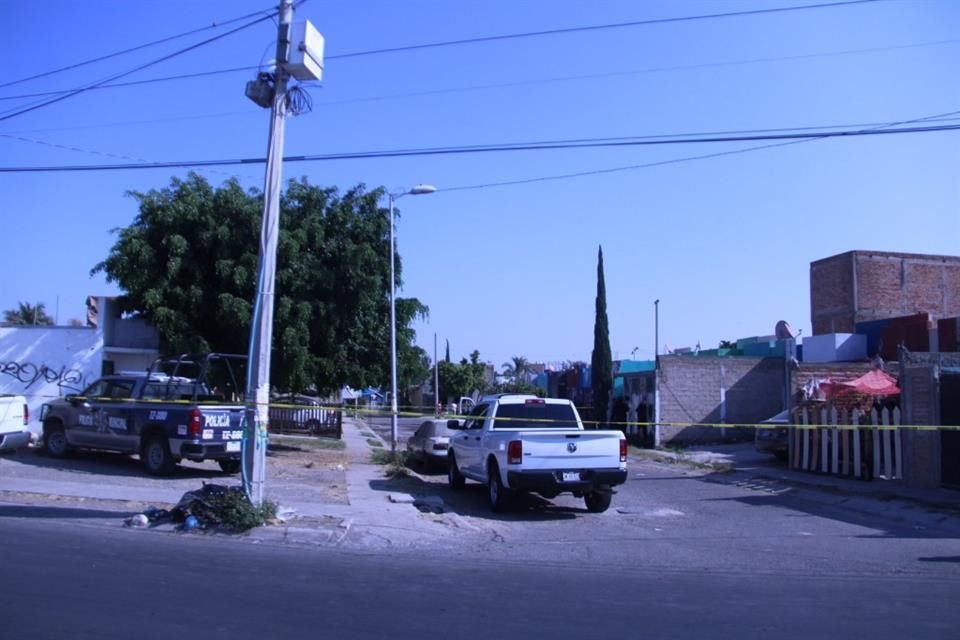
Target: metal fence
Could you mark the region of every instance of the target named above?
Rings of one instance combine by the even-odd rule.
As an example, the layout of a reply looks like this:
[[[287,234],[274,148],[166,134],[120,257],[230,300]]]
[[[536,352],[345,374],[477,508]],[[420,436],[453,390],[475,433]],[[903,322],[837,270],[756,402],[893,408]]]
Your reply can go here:
[[[343,410],[317,406],[297,406],[285,405],[275,406],[271,405],[269,409],[269,429],[271,433],[307,435],[329,437],[341,439]]]

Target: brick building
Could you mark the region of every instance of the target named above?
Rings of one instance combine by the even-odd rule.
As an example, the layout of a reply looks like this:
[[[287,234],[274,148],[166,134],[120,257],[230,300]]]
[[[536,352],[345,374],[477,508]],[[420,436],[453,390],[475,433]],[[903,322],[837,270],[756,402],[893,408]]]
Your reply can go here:
[[[811,318],[813,334],[840,333],[854,333],[858,323],[923,313],[929,314],[932,321],[960,316],[960,257],[868,251],[851,251],[812,262],[810,266]]]

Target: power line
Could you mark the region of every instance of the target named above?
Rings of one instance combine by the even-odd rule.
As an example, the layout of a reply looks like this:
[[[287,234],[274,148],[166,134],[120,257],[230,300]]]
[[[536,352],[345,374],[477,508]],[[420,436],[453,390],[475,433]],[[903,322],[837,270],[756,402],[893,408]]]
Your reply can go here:
[[[627,139],[517,143],[493,145],[468,145],[456,147],[439,147],[289,156],[284,158],[284,162],[310,162],[359,159],[371,159],[532,151],[645,146],[660,145],[726,143],[754,141],[782,141],[778,144],[767,145],[763,148],[818,139],[939,132],[960,130],[960,124],[928,126],[808,132],[803,133],[743,135],[674,139]],[[265,162],[264,158],[245,158],[238,159],[178,161],[105,165],[73,165],[18,167],[0,167],[1,173],[103,171],[118,170],[228,166],[259,164]],[[748,151],[737,150],[715,154],[710,157]]]
[[[607,174],[655,167],[746,153],[779,147],[812,142],[823,139],[818,137],[811,137],[771,144],[754,146],[733,150],[694,156],[689,156],[654,162],[613,167],[577,172],[495,182],[451,187],[441,189],[437,191],[461,191],[520,185]],[[941,114],[936,114],[905,121],[889,123],[866,129],[875,132],[904,124],[939,120],[946,117],[958,114],[959,112],[948,112]]]
[[[114,75],[86,86],[75,89],[63,95],[10,112],[0,115],[0,121],[4,121],[9,119],[56,103],[106,83],[132,74],[206,45],[265,21],[272,19],[273,14],[252,21],[224,33],[212,37],[128,70]]]
[[[806,54],[705,63],[599,73],[595,74],[584,74],[449,88],[378,96],[371,96],[338,100],[315,102],[314,107],[350,104],[501,88],[517,87],[588,79],[592,79],[675,71],[808,59],[846,55],[880,52],[960,43],[960,39],[947,39],[937,41]],[[231,116],[252,115],[260,111],[243,111],[185,116],[78,126],[22,130],[9,132],[15,134],[78,130],[205,119],[214,119]],[[259,66],[248,66],[116,83],[108,83],[91,89],[108,89],[222,74],[258,70]],[[0,101],[5,100],[59,95],[67,91],[53,91],[13,96],[0,96]],[[832,125],[812,128],[838,128],[875,126],[879,123]],[[794,130],[798,127],[774,129],[768,131]]]
[[[530,86],[573,81],[608,78],[657,73],[726,67],[733,66],[808,59],[865,53],[871,53],[939,45],[959,43],[960,39],[949,39],[922,43],[868,48],[819,53],[747,59],[719,62],[700,63],[588,74],[582,74],[477,85],[399,93],[380,96],[372,96],[315,102],[315,107],[375,102],[387,100],[410,98],[494,89]]]
[[[456,92],[586,79],[736,65],[885,51],[960,42],[960,38],[916,44],[801,55],[753,59],[738,61],[695,64],[627,71],[580,75],[456,88],[318,103],[322,104],[344,104]],[[689,21],[808,9],[886,1],[882,0],[852,0],[848,2],[842,2],[749,11],[647,20],[501,35],[380,49],[325,56],[325,60],[344,59],[401,51],[442,47],[474,43],[607,29],[612,29],[672,22]],[[245,66],[118,83],[107,82],[90,89],[110,89],[257,70],[259,66]],[[68,92],[68,89],[9,96],[0,96],[0,100],[9,100],[53,96]]]
[[[632,140],[679,139],[710,136],[815,131],[834,129],[863,129],[868,128],[879,129],[918,122],[954,122],[960,119],[956,117],[960,112],[949,112],[921,118],[893,123],[867,123],[792,127],[665,134],[638,136],[627,136],[600,138],[586,138],[567,140],[558,142],[598,142]],[[776,144],[665,161],[553,176],[517,180],[468,186],[443,188],[444,191],[453,191],[500,186],[591,175],[657,166],[695,159],[704,159],[740,153],[748,151],[792,144],[794,141]],[[95,155],[148,163],[152,161],[141,158],[36,139],[10,133],[0,133],[0,137],[33,144]],[[811,141],[809,137],[798,142]]]
[[[259,70],[260,66],[246,66],[202,72],[195,72],[184,74],[117,83],[109,82],[86,88],[87,90],[120,88],[141,85],[194,78],[255,70]],[[29,94],[22,94],[14,96],[0,96],[0,100],[10,100],[41,97],[56,96],[68,93],[73,90],[57,90],[53,91],[39,92]]]
[[[764,9],[663,18],[607,24],[565,28],[451,40],[424,44],[401,46],[327,56],[327,59],[340,59],[459,45],[480,43],[534,37],[557,35],[610,29],[696,21],[703,20],[800,11],[873,3],[886,0],[846,0],[844,1]]]
[[[206,31],[215,29],[259,15],[269,13],[271,9],[254,12],[222,22],[216,22],[211,25],[195,29],[142,44],[69,65],[0,84],[0,89],[63,72],[137,51]]]

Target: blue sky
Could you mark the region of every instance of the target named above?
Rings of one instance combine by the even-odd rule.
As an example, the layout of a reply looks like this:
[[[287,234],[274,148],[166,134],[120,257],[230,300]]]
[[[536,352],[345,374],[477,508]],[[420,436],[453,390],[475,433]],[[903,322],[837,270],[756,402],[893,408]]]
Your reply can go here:
[[[348,188],[358,183],[398,190],[420,183],[435,184],[438,193],[399,200],[398,248],[404,262],[404,295],[417,296],[432,309],[429,321],[418,326],[418,342],[432,352],[434,331],[457,359],[474,349],[497,366],[518,354],[532,361],[589,360],[592,347],[597,246],[604,250],[611,346],[616,358],[653,356],[654,299],[660,299],[660,345],[713,347],[721,340],[770,333],[780,318],[809,335],[809,262],[854,248],[960,255],[960,132],[823,140],[714,158],[570,179],[461,191],[448,188],[629,166],[741,149],[763,143],[699,144],[286,164],[283,178],[306,176],[316,184]],[[315,111],[287,121],[287,155],[562,139],[895,122],[960,110],[956,70],[960,57],[960,4],[947,0],[890,0],[862,5],[613,29],[328,60],[322,85],[309,88]],[[0,167],[123,162],[100,153],[151,161],[263,157],[269,116],[242,95],[250,71],[94,91],[0,122]],[[77,173],[0,173],[5,250],[0,253],[0,309],[21,301],[42,302],[63,321],[82,316],[85,296],[118,291],[89,272],[114,243],[110,230],[132,223],[137,208],[125,191],[163,188],[184,169]],[[501,34],[807,4],[801,1],[554,1],[307,1],[294,18],[311,20],[326,38],[327,55]],[[0,49],[9,69],[2,83],[271,7],[265,0],[28,3],[0,0]],[[129,77],[126,81],[265,64],[273,57],[276,27],[269,21]],[[125,70],[219,33],[220,29],[64,73],[0,88],[0,98],[75,87]],[[262,165],[201,171],[214,184],[236,174],[245,186],[263,187]],[[34,99],[0,99],[1,113]]]

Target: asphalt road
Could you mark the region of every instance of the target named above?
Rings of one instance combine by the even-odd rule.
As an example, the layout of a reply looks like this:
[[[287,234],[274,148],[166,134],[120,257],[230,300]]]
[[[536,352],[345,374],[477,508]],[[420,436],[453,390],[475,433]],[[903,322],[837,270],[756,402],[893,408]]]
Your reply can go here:
[[[956,638],[960,623],[958,575],[828,575],[703,570],[693,565],[681,570],[648,569],[640,562],[608,563],[502,560],[467,553],[430,557],[406,554],[359,554],[328,549],[250,544],[235,540],[93,526],[53,511],[42,517],[10,517],[0,510],[0,544],[4,558],[0,576],[4,637],[47,638],[282,638],[286,637],[363,638],[622,638],[626,637],[715,638]]]
[[[413,417],[398,416],[398,444],[402,450],[406,445],[407,440],[425,420],[434,417],[430,415],[431,416]],[[363,421],[377,433],[384,441],[389,443],[391,438],[391,424],[389,412],[381,414],[370,414],[363,416]]]

